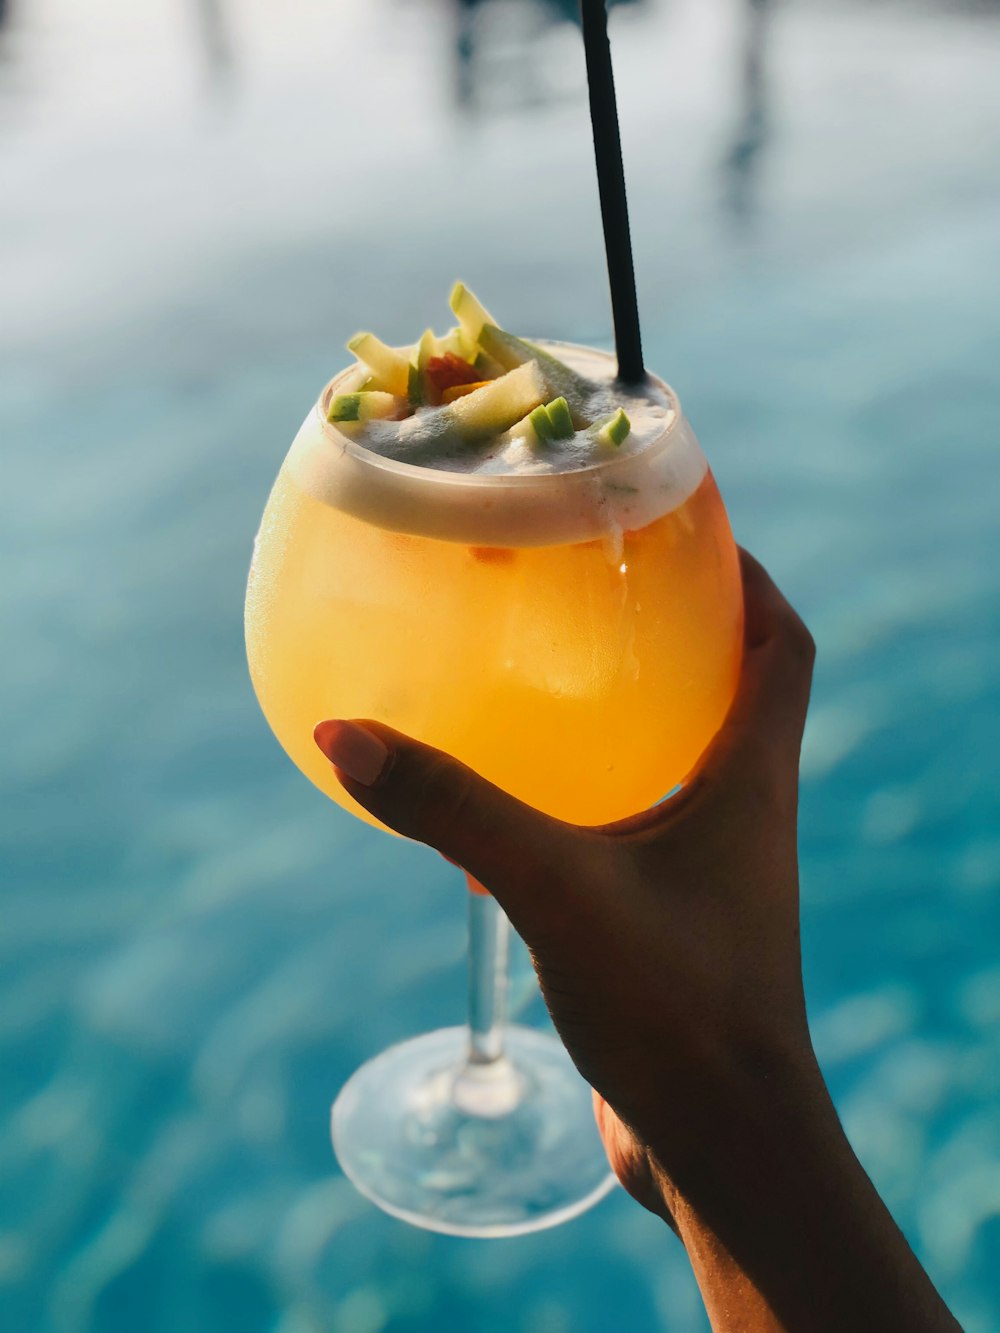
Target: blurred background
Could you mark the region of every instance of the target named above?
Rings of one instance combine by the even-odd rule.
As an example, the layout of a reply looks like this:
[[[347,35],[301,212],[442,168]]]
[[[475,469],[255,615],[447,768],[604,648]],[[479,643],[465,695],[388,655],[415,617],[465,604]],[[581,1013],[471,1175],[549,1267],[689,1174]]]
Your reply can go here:
[[[471,1243],[418,1232],[381,1215],[353,1192],[331,1160],[328,1103],[354,1066],[392,1041],[461,1018],[464,890],[433,854],[354,825],[293,771],[257,711],[242,658],[241,597],[255,524],[288,442],[358,326],[399,343],[447,320],[446,291],[459,275],[514,329],[608,346],[610,326],[579,37],[570,0],[146,0],[4,0],[0,7],[0,510],[3,742],[0,752],[0,1323],[20,1333],[458,1333],[702,1333],[707,1327],[678,1243],[620,1192],[575,1224],[521,1240]],[[968,1333],[1000,1332],[1000,823],[996,786],[1000,731],[1000,381],[1000,6],[943,0],[637,0],[614,7],[611,22],[648,363],[677,386],[716,469],[738,537],[765,561],[815,630],[820,658],[804,760],[802,839],[806,980],[817,1047],[851,1140]],[[524,1022],[546,1022],[523,956],[517,957],[513,1003]]]

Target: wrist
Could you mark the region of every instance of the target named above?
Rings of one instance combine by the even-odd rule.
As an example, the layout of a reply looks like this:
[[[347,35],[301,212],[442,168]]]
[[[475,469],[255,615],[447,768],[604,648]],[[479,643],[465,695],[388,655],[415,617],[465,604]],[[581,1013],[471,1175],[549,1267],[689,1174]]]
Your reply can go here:
[[[837,1115],[811,1046],[807,1041],[748,1043],[704,1057],[681,1084],[660,1096],[655,1107],[634,1129],[647,1147],[655,1178],[662,1184],[665,1204],[673,1213],[679,1193],[695,1198],[716,1183],[745,1178],[749,1187],[756,1174],[770,1179],[777,1163],[786,1163],[792,1154],[826,1155],[846,1144]]]
[[[846,1139],[811,1048],[765,1060],[724,1062],[716,1085],[687,1124],[671,1117],[648,1142],[650,1173],[663,1201],[662,1215],[671,1219],[687,1251],[715,1329],[807,1330],[811,1333],[883,1333],[889,1327],[929,1333],[959,1333],[957,1325],[895,1225]],[[742,1312],[733,1324],[734,1307]]]

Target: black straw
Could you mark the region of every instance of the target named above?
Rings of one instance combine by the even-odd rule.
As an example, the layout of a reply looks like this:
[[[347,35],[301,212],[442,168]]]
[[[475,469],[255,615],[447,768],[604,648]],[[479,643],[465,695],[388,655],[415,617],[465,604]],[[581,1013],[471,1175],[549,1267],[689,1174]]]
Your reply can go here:
[[[581,0],[581,13],[597,174],[609,277],[619,380],[627,384],[639,384],[645,379],[618,118],[609,41],[605,0]]]

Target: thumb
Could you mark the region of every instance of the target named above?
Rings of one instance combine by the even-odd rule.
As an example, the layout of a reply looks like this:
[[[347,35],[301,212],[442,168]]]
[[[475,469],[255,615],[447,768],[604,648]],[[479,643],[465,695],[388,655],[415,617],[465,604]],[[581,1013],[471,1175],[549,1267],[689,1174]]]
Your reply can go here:
[[[367,720],[329,720],[318,723],[313,733],[316,744],[334,766],[339,782],[360,805],[396,832],[429,845],[466,870],[495,896],[519,929],[523,919],[530,937],[534,922],[559,910],[559,900],[569,889],[568,865],[572,857],[575,829],[514,798],[450,756],[378,722]]]

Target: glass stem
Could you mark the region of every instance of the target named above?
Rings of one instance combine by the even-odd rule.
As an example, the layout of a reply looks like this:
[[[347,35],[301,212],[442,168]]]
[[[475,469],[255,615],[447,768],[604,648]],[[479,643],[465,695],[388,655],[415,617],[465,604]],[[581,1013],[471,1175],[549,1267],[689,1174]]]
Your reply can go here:
[[[470,883],[468,896],[469,928],[468,1013],[469,1041],[469,1064],[474,1065],[491,1064],[502,1057],[508,982],[509,922],[494,898]]]

